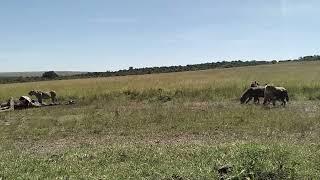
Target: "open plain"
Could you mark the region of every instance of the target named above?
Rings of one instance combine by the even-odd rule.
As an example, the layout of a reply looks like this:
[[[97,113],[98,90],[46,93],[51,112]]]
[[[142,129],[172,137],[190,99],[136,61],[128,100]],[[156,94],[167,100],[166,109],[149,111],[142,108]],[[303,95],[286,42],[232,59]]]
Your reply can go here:
[[[222,177],[238,179],[250,178],[255,179],[319,179],[320,172],[320,62],[288,62],[267,65],[188,72],[88,79],[51,81],[0,85],[0,98],[3,102],[10,98],[25,95],[32,89],[55,90],[58,94],[59,101],[74,100],[76,105],[48,107],[0,113],[0,179],[168,179],[218,179]],[[290,101],[286,107],[281,107],[278,102],[277,107],[249,104],[241,105],[238,98],[254,79],[262,84],[269,83],[284,87],[288,90]],[[224,174],[219,174],[218,169],[226,165],[233,166]]]

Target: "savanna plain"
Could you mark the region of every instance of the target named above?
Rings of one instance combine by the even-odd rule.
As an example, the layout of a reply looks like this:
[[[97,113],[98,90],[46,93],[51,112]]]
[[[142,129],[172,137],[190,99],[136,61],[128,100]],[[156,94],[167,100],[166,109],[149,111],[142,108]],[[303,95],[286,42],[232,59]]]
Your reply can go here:
[[[75,100],[76,104],[68,106],[56,106],[0,113],[0,179],[175,179],[320,179],[320,62],[288,62],[267,65],[188,72],[88,79],[51,81],[0,85],[0,100],[5,101],[11,97],[26,95],[32,89],[57,91],[59,101]],[[275,107],[271,106],[255,105],[251,103],[243,105],[239,101],[240,96],[254,79],[262,84],[269,83],[284,87],[288,90],[290,101],[286,107],[281,107],[279,102]],[[230,166],[225,174],[217,171],[224,166]]]

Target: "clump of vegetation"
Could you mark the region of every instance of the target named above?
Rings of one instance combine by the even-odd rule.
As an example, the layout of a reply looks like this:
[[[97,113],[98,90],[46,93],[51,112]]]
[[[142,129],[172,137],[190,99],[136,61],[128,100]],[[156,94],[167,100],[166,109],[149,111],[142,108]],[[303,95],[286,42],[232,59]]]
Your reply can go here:
[[[59,75],[53,71],[50,71],[43,73],[42,78],[47,79],[51,79],[49,80],[55,79],[59,77]]]

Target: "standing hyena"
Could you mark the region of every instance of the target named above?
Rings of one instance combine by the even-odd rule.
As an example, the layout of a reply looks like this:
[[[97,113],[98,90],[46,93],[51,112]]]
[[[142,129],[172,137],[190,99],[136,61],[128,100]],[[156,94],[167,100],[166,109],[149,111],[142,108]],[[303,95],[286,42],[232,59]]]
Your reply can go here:
[[[29,92],[30,97],[31,96],[35,96],[38,100],[38,102],[42,104],[44,99],[51,99],[52,101],[52,103],[56,103],[57,99],[56,97],[57,95],[55,91],[53,91],[45,92],[32,90],[32,91]]]
[[[277,100],[282,102],[282,105],[285,106],[288,101],[289,103],[289,98],[287,90],[283,87],[276,87],[272,85],[267,85],[265,86],[264,99],[264,105],[269,104],[271,101],[274,107]]]

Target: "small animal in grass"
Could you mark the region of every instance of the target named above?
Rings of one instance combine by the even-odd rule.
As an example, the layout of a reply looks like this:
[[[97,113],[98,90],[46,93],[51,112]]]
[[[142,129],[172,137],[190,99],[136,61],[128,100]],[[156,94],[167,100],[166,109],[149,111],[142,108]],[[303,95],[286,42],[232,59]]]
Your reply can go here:
[[[256,81],[255,81],[251,83],[250,87],[258,87],[259,85],[260,84]]]
[[[33,90],[29,92],[30,97],[31,96],[35,96],[37,99],[39,103],[43,104],[43,100],[47,99],[51,99],[52,103],[56,103],[57,101],[57,94],[56,92],[52,90],[48,92],[39,91],[35,90]]]

